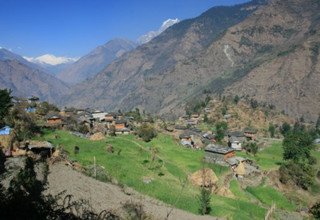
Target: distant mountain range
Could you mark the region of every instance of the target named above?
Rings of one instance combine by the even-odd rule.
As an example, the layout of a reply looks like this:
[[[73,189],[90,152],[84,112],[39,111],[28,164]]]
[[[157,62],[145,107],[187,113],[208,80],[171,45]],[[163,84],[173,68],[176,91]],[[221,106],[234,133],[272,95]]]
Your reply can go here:
[[[273,105],[294,117],[303,117],[308,120],[315,120],[320,112],[320,4],[319,0],[255,0],[241,5],[213,7],[198,17],[177,22],[147,42],[138,46],[132,42],[120,39],[113,40],[97,48],[62,71],[56,76],[72,85],[70,89],[64,83],[44,73],[43,69],[6,50],[0,50],[0,87],[8,87],[22,95],[30,91],[41,96],[55,101],[64,106],[87,107],[109,110],[130,110],[137,107],[151,113],[166,115],[183,115],[186,102],[203,99],[206,95],[217,96],[239,96],[254,99],[261,103]],[[29,87],[40,88],[37,90],[21,91],[25,81],[30,81]],[[41,83],[35,79],[41,78]],[[38,82],[34,86],[31,82]]]
[[[213,7],[198,17],[181,21],[168,29],[147,43],[140,46],[116,60],[91,79],[72,88],[70,95],[66,96],[62,103],[75,106],[103,108],[110,110],[120,109],[127,110],[138,107],[152,113],[169,114],[183,114],[184,104],[188,101],[202,98],[205,93],[213,95],[239,95],[255,99],[260,102],[271,104],[293,116],[314,120],[320,111],[320,73],[319,51],[320,45],[320,23],[320,2],[316,0],[273,0],[267,1],[258,0],[239,5],[226,7]]]
[[[27,61],[22,62],[18,60],[0,59],[0,88],[2,89],[7,88],[12,90],[14,96],[23,97],[35,96],[39,97],[42,101],[48,101],[52,103],[57,103],[68,90],[69,89],[67,85],[54,77],[52,75],[32,67],[26,63]]]
[[[75,84],[86,80],[87,79],[91,78],[106,67],[109,64],[116,59],[120,57],[125,53],[132,50],[136,47],[135,43],[128,40],[120,39],[115,39],[110,41],[103,45],[99,46],[92,51],[88,54],[82,57],[77,61],[56,75],[58,78],[70,84]]]
[[[176,19],[168,19],[162,23],[161,27],[158,30],[154,31],[150,31],[146,34],[143,35],[139,37],[138,42],[139,44],[143,44],[148,42],[152,40],[154,38],[160,34],[168,28],[177,23],[180,21],[177,17]]]
[[[49,54],[47,54],[37,57],[22,57],[27,60],[29,60],[28,61],[36,64],[48,72],[54,74],[56,74],[63,71],[66,68],[79,59],[77,58],[61,57],[57,57],[53,55]]]

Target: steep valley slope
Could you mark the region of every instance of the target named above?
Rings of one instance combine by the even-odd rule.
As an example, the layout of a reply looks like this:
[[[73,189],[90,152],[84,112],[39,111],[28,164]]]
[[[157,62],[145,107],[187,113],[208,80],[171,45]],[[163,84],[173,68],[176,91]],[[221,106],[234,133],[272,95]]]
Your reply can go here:
[[[72,90],[61,102],[65,105],[102,108],[109,110],[121,109],[128,110],[137,107],[144,109],[148,112],[164,114],[182,114],[184,110],[184,104],[189,100],[201,98],[206,93],[213,95],[233,95],[248,96],[262,102],[271,104],[295,117],[303,116],[308,119],[314,120],[320,111],[319,103],[320,99],[319,91],[320,71],[319,57],[320,43],[319,37],[320,13],[320,2],[316,0],[271,0],[266,2],[262,1],[254,1],[240,5],[228,7],[214,7],[196,18],[183,21],[171,27],[150,42],[141,46],[112,63],[94,78],[76,86]]]

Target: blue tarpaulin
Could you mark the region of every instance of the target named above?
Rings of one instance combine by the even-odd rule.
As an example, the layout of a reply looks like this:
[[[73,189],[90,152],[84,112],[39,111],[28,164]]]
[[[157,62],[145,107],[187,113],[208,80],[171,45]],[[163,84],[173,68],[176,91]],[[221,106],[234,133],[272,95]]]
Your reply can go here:
[[[0,135],[9,135],[11,130],[12,129],[8,126],[6,126],[0,129]]]
[[[28,108],[26,108],[25,111],[29,113],[35,113],[36,112],[36,108],[30,107]]]

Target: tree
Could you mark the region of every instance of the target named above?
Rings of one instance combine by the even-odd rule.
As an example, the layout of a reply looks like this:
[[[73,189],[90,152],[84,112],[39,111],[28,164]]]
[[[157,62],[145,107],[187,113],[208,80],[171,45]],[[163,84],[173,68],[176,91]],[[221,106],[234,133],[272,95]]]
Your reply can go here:
[[[300,162],[295,162],[291,160],[290,161],[282,164],[279,169],[280,178],[279,179],[282,183],[286,184],[289,182],[291,182],[300,187],[303,189],[307,190],[313,183],[313,182],[315,175],[314,169],[308,164],[307,164]]]
[[[273,138],[274,138],[275,134],[275,126],[271,123],[270,122],[268,130],[270,134],[270,137]]]
[[[310,211],[313,215],[315,219],[320,219],[320,201],[319,201],[313,205],[310,210]]]
[[[204,215],[210,214],[211,210],[210,202],[211,200],[211,192],[210,187],[208,190],[206,187],[202,186],[200,191],[199,200],[200,206],[198,212],[199,210],[199,214]]]
[[[238,104],[239,100],[240,102],[240,97],[237,95],[236,95],[233,100],[234,103],[237,104]]]
[[[50,112],[58,112],[59,110],[60,109],[56,106],[47,102],[42,102],[38,107],[36,111],[37,114],[41,115],[45,115],[49,113]]]
[[[145,123],[143,124],[142,124],[138,130],[138,136],[144,140],[145,142],[149,142],[150,141],[155,137],[157,136],[157,133],[154,127],[146,123]]]
[[[283,148],[284,150],[283,155],[283,159],[286,160],[292,160],[297,162],[300,161],[304,161],[310,158],[310,151],[314,148],[313,141],[313,140],[309,133],[305,131],[295,131],[293,132],[292,132],[286,136],[285,137],[283,141]]]
[[[289,124],[286,122],[284,122],[281,127],[280,130],[280,131],[283,136],[285,136],[291,132],[291,128],[290,124]]]
[[[252,109],[256,109],[258,106],[259,105],[257,101],[253,99],[250,100],[250,105]]]
[[[3,123],[3,119],[8,113],[11,106],[12,108],[12,103],[11,90],[4,89],[0,89],[0,125],[1,127]]]
[[[319,134],[320,134],[320,115],[319,113],[318,119],[317,119],[315,127]]]
[[[244,149],[248,152],[254,155],[255,157],[258,151],[258,146],[256,142],[249,142],[244,145]]]
[[[225,133],[227,130],[228,126],[226,122],[222,121],[223,122],[218,122],[216,125],[216,138],[219,143],[224,137]]]
[[[25,112],[24,108],[20,106],[14,106],[6,118],[6,123],[12,127],[14,128],[16,134],[16,138],[20,141],[30,138],[36,133],[40,133],[40,129],[38,125],[36,123],[36,119],[34,115],[31,115]]]

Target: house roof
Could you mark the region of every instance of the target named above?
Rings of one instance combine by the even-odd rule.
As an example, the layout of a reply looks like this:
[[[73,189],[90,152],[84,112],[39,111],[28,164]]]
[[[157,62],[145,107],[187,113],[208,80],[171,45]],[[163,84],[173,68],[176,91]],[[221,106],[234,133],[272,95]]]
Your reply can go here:
[[[257,129],[251,128],[246,128],[242,131],[245,133],[249,133],[256,134],[257,133]]]
[[[34,148],[47,148],[51,149],[55,147],[49,142],[45,141],[34,141],[32,140],[27,143],[29,143],[28,145],[28,149],[30,149],[30,150]]]
[[[61,117],[56,115],[51,116],[47,117],[48,120],[53,119],[61,119]]]
[[[229,137],[235,136],[233,137],[244,137],[244,136],[243,132],[239,131],[232,131],[228,132],[228,134]]]
[[[9,135],[11,130],[12,129],[8,126],[6,126],[0,129],[0,135]]]
[[[212,144],[210,144],[206,146],[205,149],[206,152],[209,152],[221,154],[226,154],[232,152],[234,152],[234,149],[227,147],[220,146]]]
[[[115,123],[118,124],[125,124],[126,122],[126,120],[121,120],[123,119],[119,120],[116,120]]]
[[[231,136],[229,139],[230,142],[240,142],[239,138],[235,136]]]
[[[230,157],[232,158],[228,158],[226,161],[228,164],[232,166],[235,165],[239,164],[241,162],[245,161],[246,159],[242,157]]]
[[[188,138],[190,138],[192,134],[189,132],[185,132],[179,135],[180,140],[181,139]]]

